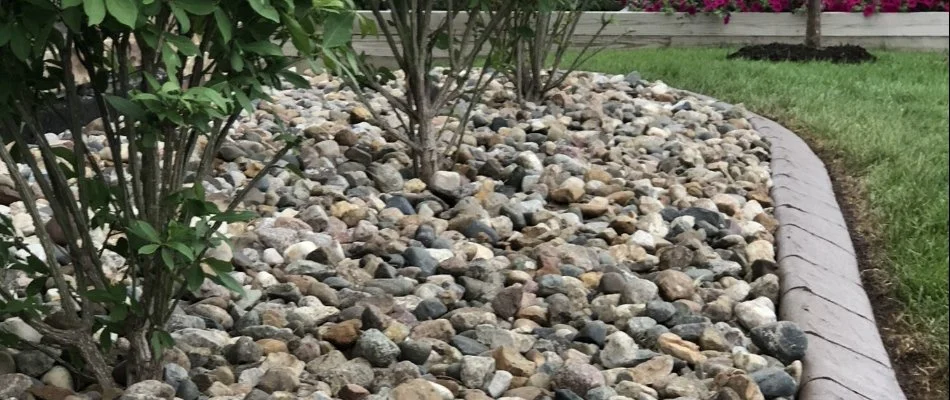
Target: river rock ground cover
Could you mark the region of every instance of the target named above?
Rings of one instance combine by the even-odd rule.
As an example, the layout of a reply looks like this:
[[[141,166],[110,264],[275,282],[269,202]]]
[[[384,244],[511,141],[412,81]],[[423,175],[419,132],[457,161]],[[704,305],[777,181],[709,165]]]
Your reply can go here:
[[[208,281],[183,301],[167,325],[177,345],[165,354],[164,382],[148,381],[130,386],[125,398],[240,399],[297,398],[394,399],[761,399],[792,398],[800,376],[806,337],[795,324],[776,320],[779,292],[770,201],[769,145],[748,124],[739,107],[696,99],[656,82],[644,82],[636,75],[574,74],[542,104],[517,107],[510,84],[493,82],[450,169],[437,173],[429,185],[410,177],[408,147],[386,137],[354,94],[327,75],[311,76],[312,89],[274,91],[273,100],[242,120],[220,152],[213,179],[205,183],[210,197],[224,202],[255,175],[268,172],[244,202],[262,218],[225,227],[234,248],[219,248],[218,257],[231,258],[246,289],[240,296]],[[0,354],[0,395],[15,396],[29,389],[34,396],[94,390],[41,351],[7,349]],[[264,163],[279,147],[279,118],[307,140],[280,164],[296,167],[262,172]],[[40,335],[17,319],[0,323],[34,347],[43,346]],[[2,206],[27,237],[35,229],[19,203]],[[386,109],[382,96],[371,98],[369,106]],[[22,287],[30,283],[14,276],[6,284]],[[90,148],[105,148],[90,135]],[[118,266],[120,262],[106,253],[107,264]],[[452,125],[453,121],[437,117],[436,124]],[[105,163],[115,158],[101,150]]]

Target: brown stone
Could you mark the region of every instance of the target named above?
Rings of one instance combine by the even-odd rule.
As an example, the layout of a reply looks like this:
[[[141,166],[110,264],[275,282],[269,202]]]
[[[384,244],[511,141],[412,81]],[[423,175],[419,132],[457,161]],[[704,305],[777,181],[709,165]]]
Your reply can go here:
[[[260,346],[263,353],[265,355],[273,353],[277,353],[288,352],[287,344],[282,341],[276,339],[264,338],[255,342]]]
[[[628,370],[632,377],[634,382],[646,385],[652,385],[663,380],[672,373],[674,366],[674,359],[669,356],[657,356]]]
[[[64,400],[69,396],[74,395],[73,391],[67,389],[48,385],[43,386],[35,386],[28,389],[28,392],[38,399],[45,400]]]
[[[411,329],[410,334],[411,339],[429,338],[438,339],[447,342],[451,341],[451,337],[455,335],[455,331],[450,322],[445,319],[439,319],[435,320],[423,321]]]
[[[526,358],[519,351],[507,346],[503,346],[497,348],[492,351],[492,356],[495,360],[497,369],[506,371],[516,376],[529,377],[534,374],[536,368],[536,364]]]
[[[261,320],[263,325],[268,325],[280,328],[286,327],[288,322],[283,314],[276,310],[268,309],[261,312]]]
[[[399,385],[392,391],[391,395],[393,400],[442,400],[442,398],[433,386],[428,381],[421,379],[413,379],[411,380]]]
[[[537,387],[529,386],[524,386],[522,387],[514,388],[507,391],[504,394],[505,397],[510,397],[519,398],[527,400],[539,400],[547,397],[548,393],[543,389]]]
[[[701,353],[698,345],[694,343],[684,340],[676,334],[667,332],[660,335],[657,339],[657,347],[662,353],[669,354],[688,362],[689,364],[696,365],[706,361],[706,356]]]
[[[362,324],[359,319],[351,319],[339,323],[326,328],[321,337],[325,340],[338,346],[347,346],[351,345],[359,338],[360,330]]]
[[[672,301],[680,299],[689,299],[695,294],[695,287],[692,278],[686,274],[676,270],[669,269],[658,272],[655,279],[661,296],[667,300]]]
[[[336,395],[342,400],[361,400],[367,398],[371,393],[367,389],[355,384],[345,384]]]

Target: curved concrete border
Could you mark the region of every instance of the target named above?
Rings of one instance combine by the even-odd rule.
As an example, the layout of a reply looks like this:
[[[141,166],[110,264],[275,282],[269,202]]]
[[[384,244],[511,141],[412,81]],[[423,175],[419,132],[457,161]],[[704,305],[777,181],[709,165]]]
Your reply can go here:
[[[775,216],[779,223],[775,236],[781,288],[779,311],[781,319],[797,323],[806,333],[808,342],[797,400],[906,400],[878,331],[870,302],[862,285],[860,272],[848,228],[836,199],[830,177],[824,164],[801,138],[778,123],[748,111],[748,119],[753,128],[770,142],[772,182],[771,194]],[[718,101],[714,98],[684,90],[678,91],[701,100]]]
[[[749,121],[758,132],[771,143],[772,195],[775,216],[780,224],[775,236],[782,289],[779,312],[783,319],[795,322],[807,333],[808,344],[798,398],[805,400],[845,399],[866,400],[905,399],[880,338],[870,302],[863,288],[854,249],[846,223],[836,200],[831,181],[823,163],[797,135],[773,121],[754,114]]]

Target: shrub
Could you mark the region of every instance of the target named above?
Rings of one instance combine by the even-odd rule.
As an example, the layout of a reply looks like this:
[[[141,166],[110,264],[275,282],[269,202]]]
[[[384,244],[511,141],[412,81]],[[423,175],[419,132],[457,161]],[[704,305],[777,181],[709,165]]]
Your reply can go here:
[[[181,296],[210,280],[238,292],[242,286],[231,277],[230,259],[215,257],[215,247],[226,245],[218,230],[224,223],[251,217],[236,209],[246,189],[222,209],[204,198],[203,182],[228,131],[244,109],[252,111],[251,100],[264,97],[264,86],[280,86],[282,80],[304,85],[307,81],[287,68],[294,60],[282,55],[281,44],[290,41],[303,57],[316,52],[322,43],[318,34],[325,15],[349,11],[339,2],[282,1],[146,0],[35,0],[31,1],[0,1],[0,69],[6,74],[0,82],[0,124],[11,141],[0,147],[0,155],[21,199],[33,221],[39,246],[24,243],[5,216],[0,221],[0,267],[19,270],[33,281],[21,292],[0,289],[0,318],[19,317],[44,335],[44,341],[79,356],[82,366],[73,366],[98,381],[107,396],[115,386],[110,367],[121,359],[127,362],[128,382],[159,378],[161,351],[173,343],[163,326]],[[78,110],[77,70],[84,70],[91,79],[89,88],[101,117],[108,150],[97,154],[85,145],[90,133],[83,129]],[[68,106],[65,117],[72,137],[72,149],[48,142],[34,112],[54,101],[62,93]],[[125,261],[118,271],[106,271],[102,256],[106,251]],[[58,250],[68,255],[71,273],[57,262]],[[44,198],[52,212],[47,221],[37,202]],[[291,139],[266,169],[293,147]],[[47,296],[46,287],[57,289],[59,299]],[[99,154],[112,160],[102,163]],[[116,339],[128,345],[114,346]]]
[[[489,73],[484,68],[497,63],[502,53],[496,48],[488,49],[488,41],[494,34],[507,32],[513,2],[502,0],[445,0],[446,12],[433,19],[436,0],[396,1],[384,3],[380,0],[369,0],[367,6],[372,11],[378,33],[384,36],[405,83],[405,95],[395,96],[387,84],[398,76],[387,69],[374,66],[363,57],[355,57],[351,49],[335,51],[327,55],[330,68],[350,86],[369,110],[376,124],[410,148],[416,176],[428,184],[435,172],[445,167],[455,149],[459,148],[471,113],[497,71]],[[383,96],[394,110],[392,123],[381,114],[389,110],[376,110],[366,98],[370,90]],[[433,118],[442,115],[452,116],[459,121],[453,131],[447,132],[432,125]],[[354,19],[349,18],[333,23],[343,31],[350,32]],[[461,100],[467,102],[462,113],[455,113]],[[446,57],[443,62],[433,55],[442,50]],[[446,65],[440,73],[435,70],[436,65]],[[480,63],[481,69],[473,68]]]
[[[572,47],[572,39],[584,11],[583,2],[567,0],[524,0],[519,2],[512,16],[510,27],[511,33],[499,34],[492,44],[511,54],[512,63],[505,68],[510,80],[514,84],[521,101],[538,102],[551,90],[559,86],[569,74],[591,57],[597,54],[601,48],[593,45],[610,22],[608,19],[602,19],[600,27],[588,40]],[[568,51],[573,47],[579,50],[571,55]]]

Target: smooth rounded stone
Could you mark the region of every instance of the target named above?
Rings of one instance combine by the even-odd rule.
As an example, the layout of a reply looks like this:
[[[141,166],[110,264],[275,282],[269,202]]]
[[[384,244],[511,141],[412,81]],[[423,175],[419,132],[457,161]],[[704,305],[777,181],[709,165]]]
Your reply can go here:
[[[499,291],[491,302],[492,308],[499,317],[506,320],[515,316],[519,310],[524,296],[524,289],[520,286],[510,286]]]
[[[807,347],[807,337],[801,328],[793,322],[787,321],[780,321],[767,324],[764,324],[750,330],[750,335],[753,343],[766,353],[775,357],[783,363],[788,364],[796,360],[800,360],[804,357]]]
[[[275,367],[267,370],[261,378],[257,385],[258,388],[267,393],[273,393],[279,391],[294,391],[300,383],[298,375],[293,369],[286,367]]]
[[[559,368],[552,380],[553,387],[557,389],[566,389],[576,393],[586,393],[591,389],[605,385],[605,381],[603,376],[597,368],[589,364],[569,363]]]
[[[420,302],[413,311],[413,314],[417,320],[422,321],[436,319],[447,313],[448,309],[442,301],[434,298],[429,299],[425,299]]]
[[[688,398],[707,398],[708,390],[703,382],[693,377],[681,376],[676,376],[669,380],[660,392],[663,395],[667,398],[685,397]]]
[[[621,304],[642,304],[647,303],[656,298],[658,294],[658,288],[656,284],[646,279],[634,278],[627,280],[622,293],[621,294]]]
[[[772,301],[765,297],[758,297],[758,298],[736,304],[734,310],[735,316],[743,326],[750,330],[764,325],[776,322],[777,318]]]
[[[55,360],[39,350],[22,350],[14,355],[15,362],[18,371],[29,376],[38,378],[53,367]]]
[[[398,192],[404,187],[404,180],[398,169],[388,164],[377,164],[379,163],[370,165],[366,171],[381,192]]]
[[[460,378],[463,385],[470,388],[483,388],[489,381],[495,369],[495,359],[488,357],[466,355],[462,357],[461,363]]]
[[[646,307],[644,311],[644,315],[651,318],[658,323],[663,323],[669,320],[676,312],[676,308],[672,303],[658,300],[654,301],[646,302]]]
[[[400,352],[400,348],[384,334],[378,330],[374,329],[370,329],[362,333],[356,344],[357,351],[372,364],[377,367],[385,367],[397,361]]]
[[[475,339],[460,335],[454,335],[451,340],[450,343],[460,351],[464,355],[479,355],[488,351],[489,347]]]
[[[759,370],[768,366],[768,361],[760,355],[749,353],[743,350],[744,351],[733,351],[733,362],[736,368],[738,368],[750,373]]]
[[[585,183],[582,179],[575,177],[570,177],[560,184],[556,189],[551,192],[550,197],[553,201],[560,203],[574,203],[580,201],[585,193]]]
[[[0,323],[0,331],[2,331],[13,335],[24,341],[32,343],[40,343],[42,339],[42,335],[35,329],[18,317],[12,317],[14,318],[9,318]]]
[[[372,281],[366,283],[365,286],[379,289],[388,294],[395,296],[405,296],[411,294],[414,290],[416,281],[412,279],[404,277],[398,277],[400,278],[384,279],[375,279]]]
[[[425,364],[431,354],[432,349],[432,345],[424,341],[410,340],[406,340],[398,344],[400,350],[400,359],[411,362],[417,365],[421,365]]]
[[[175,389],[166,383],[155,380],[146,380],[133,384],[128,387],[120,398],[121,399],[133,400],[164,399],[171,400],[175,395]]]
[[[600,353],[600,361],[604,368],[613,368],[630,367],[636,364],[638,360],[636,351],[639,348],[634,339],[622,331],[618,331],[608,336],[603,349]]]
[[[600,387],[594,388],[588,391],[585,397],[589,400],[609,400],[618,394],[614,389],[607,386],[602,386]]]
[[[626,284],[626,281],[620,273],[614,272],[605,272],[602,276],[599,282],[598,289],[601,293],[608,294],[622,293]]]
[[[68,390],[74,390],[74,382],[69,370],[62,366],[54,366],[42,376],[41,380],[44,384]]]
[[[595,344],[603,347],[607,339],[608,325],[602,321],[598,320],[594,320],[586,323],[578,332],[574,339],[576,341]]]
[[[708,328],[712,328],[712,324],[708,322],[700,322],[698,323],[691,323],[676,325],[670,328],[670,332],[680,336],[682,339],[693,342],[698,342],[703,333],[704,330]]]
[[[423,272],[423,276],[429,276],[435,274],[439,263],[425,248],[419,247],[409,247],[402,253],[407,266],[411,266],[418,267]]]
[[[400,211],[404,215],[413,215],[417,213],[415,209],[409,200],[402,196],[397,195],[393,195],[385,201],[385,206],[388,208],[394,208]]]
[[[326,327],[320,327],[321,335],[320,334],[321,339],[329,342],[335,345],[345,347],[353,344],[359,338],[361,325],[360,320],[355,319],[351,319]]]
[[[771,274],[766,274],[753,281],[750,285],[750,295],[754,297],[765,297],[769,299],[774,303],[778,302],[780,294],[780,285],[778,276]]]
[[[248,364],[259,361],[264,356],[264,352],[261,350],[261,346],[256,343],[253,339],[244,336],[241,337],[231,345],[225,348],[224,355],[231,364]]]
[[[299,301],[302,295],[299,289],[292,283],[287,282],[283,283],[277,284],[267,288],[264,292],[267,297],[272,298],[277,298],[291,302],[295,302]]]
[[[727,296],[722,296],[714,301],[705,304],[702,309],[702,314],[707,317],[713,322],[722,322],[731,320],[733,316],[733,310],[736,303]]]
[[[416,378],[400,384],[393,389],[390,395],[392,400],[444,400],[441,394],[434,386],[434,384],[426,380]]]
[[[661,271],[656,275],[655,280],[660,292],[661,296],[667,300],[671,301],[681,299],[691,299],[695,292],[695,287],[692,278],[680,271],[670,269]]]
[[[509,388],[513,378],[512,374],[503,370],[499,370],[494,373],[485,388],[485,391],[493,398],[497,398]]]
[[[186,308],[189,313],[190,313],[211,321],[225,330],[231,329],[233,327],[234,323],[233,319],[228,312],[221,308],[210,304],[195,304]]]
[[[715,280],[727,276],[737,277],[741,275],[742,267],[739,263],[732,261],[717,259],[713,260],[710,260],[706,262],[705,268],[713,272]]]
[[[15,360],[12,354],[5,350],[0,350],[0,375],[7,374],[11,374],[16,372],[16,365]]]
[[[797,384],[793,378],[782,369],[771,367],[767,367],[751,373],[750,376],[758,385],[760,390],[765,397],[769,399],[780,397],[786,397],[794,395],[797,391]]]

